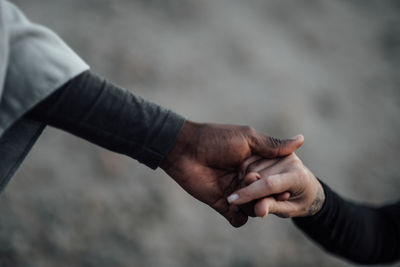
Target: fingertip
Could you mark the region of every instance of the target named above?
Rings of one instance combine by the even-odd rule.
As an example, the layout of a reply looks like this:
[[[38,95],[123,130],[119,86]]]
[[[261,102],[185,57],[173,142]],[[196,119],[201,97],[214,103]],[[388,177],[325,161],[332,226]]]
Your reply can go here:
[[[304,136],[301,134],[299,134],[291,138],[289,138],[289,140],[294,141],[304,141]]]
[[[238,176],[239,180],[242,180],[246,176],[248,167],[253,163],[257,161],[263,157],[261,157],[256,155],[252,155],[243,162],[242,163],[239,168],[238,172]]]
[[[261,175],[257,172],[250,172],[247,174],[246,175],[243,180],[243,184],[246,186],[247,186],[260,179],[261,179]]]
[[[242,226],[247,223],[248,219],[248,216],[240,212],[234,212],[232,216],[231,220],[229,220],[230,223],[233,227],[238,228]]]
[[[305,139],[303,135],[302,134],[298,134],[300,135],[297,135],[297,139],[300,145],[302,145],[304,143]]]
[[[292,138],[282,140],[281,142],[280,149],[277,153],[276,157],[281,157],[289,155],[289,154],[293,153],[303,145],[304,141],[304,136],[300,134]]]
[[[265,208],[260,208],[259,205],[255,205],[254,208],[254,213],[256,217],[265,218],[267,216],[268,212]]]
[[[263,211],[259,211],[259,214],[256,213],[256,216],[263,219],[264,217],[265,219],[268,215],[268,211],[264,210]]]
[[[254,213],[255,213],[257,217],[265,218],[269,213],[272,203],[274,199],[271,197],[266,197],[268,198],[264,198],[258,201],[254,207]]]
[[[256,217],[263,218],[267,217],[268,213],[268,212],[264,210],[265,211],[260,211],[256,212],[255,210],[255,213]]]
[[[231,195],[227,197],[227,200],[229,204],[235,204],[233,203],[239,199],[239,195],[236,193],[235,193],[231,194]]]
[[[279,201],[284,201],[289,200],[289,199],[291,195],[291,193],[289,192],[283,192],[285,193],[278,194],[275,198]]]
[[[301,134],[297,135],[296,136],[289,139],[287,140],[294,142],[295,142],[297,148],[301,146],[304,142],[305,139],[303,135]]]

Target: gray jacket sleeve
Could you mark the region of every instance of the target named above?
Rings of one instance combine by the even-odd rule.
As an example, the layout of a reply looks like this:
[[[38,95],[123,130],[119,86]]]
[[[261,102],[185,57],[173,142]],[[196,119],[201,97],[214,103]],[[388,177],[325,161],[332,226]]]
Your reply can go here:
[[[2,190],[17,169],[43,129],[44,124],[22,118],[25,113],[67,81],[89,68],[86,63],[69,48],[56,34],[44,27],[30,22],[18,8],[8,1],[0,0],[0,191]]]
[[[24,16],[20,10],[8,1],[2,1],[3,29],[3,38],[8,39],[7,49],[8,57],[1,97],[0,108],[0,135],[29,109],[67,81],[83,71],[89,68],[57,35],[45,27],[32,23]],[[4,69],[4,61],[2,64]]]

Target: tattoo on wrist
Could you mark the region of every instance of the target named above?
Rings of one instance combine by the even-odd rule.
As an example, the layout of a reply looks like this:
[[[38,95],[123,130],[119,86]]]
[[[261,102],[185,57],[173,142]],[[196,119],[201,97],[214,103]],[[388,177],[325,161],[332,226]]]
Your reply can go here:
[[[325,195],[321,186],[319,185],[318,187],[317,194],[315,199],[311,205],[308,210],[308,216],[312,216],[316,214],[322,207],[324,203],[325,199]]]

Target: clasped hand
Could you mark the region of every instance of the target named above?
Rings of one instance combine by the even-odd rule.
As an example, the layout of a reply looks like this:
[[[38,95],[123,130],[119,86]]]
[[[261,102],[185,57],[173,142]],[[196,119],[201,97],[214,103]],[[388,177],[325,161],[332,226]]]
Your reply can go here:
[[[302,162],[294,152],[286,157],[271,159],[265,159],[258,156],[252,156],[243,163],[241,168],[244,175],[241,181],[241,188],[226,198],[231,205],[242,205],[241,208],[250,216],[265,217],[269,214],[274,214],[280,217],[286,218],[291,217],[300,217],[311,216],[317,213],[322,207],[325,198],[322,186],[308,168]]]
[[[214,124],[206,124],[187,121],[184,126],[174,146],[164,160],[160,167],[192,196],[210,206],[227,219],[233,226],[238,227],[246,223],[249,216],[258,216],[265,217],[269,212],[284,217],[305,216],[316,212],[318,205],[314,203],[315,197],[322,190],[321,186],[315,178],[301,162],[294,153],[304,142],[303,136],[299,135],[290,139],[282,140],[262,135],[250,127]]]

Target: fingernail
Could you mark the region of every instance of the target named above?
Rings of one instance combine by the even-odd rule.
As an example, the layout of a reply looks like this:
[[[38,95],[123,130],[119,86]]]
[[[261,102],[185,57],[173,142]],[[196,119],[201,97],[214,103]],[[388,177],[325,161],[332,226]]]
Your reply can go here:
[[[233,194],[231,195],[227,198],[227,200],[230,204],[231,203],[236,200],[239,199],[239,195],[237,194]]]
[[[301,135],[297,135],[291,138],[289,138],[289,140],[293,140],[293,141],[298,139],[302,136]]]

